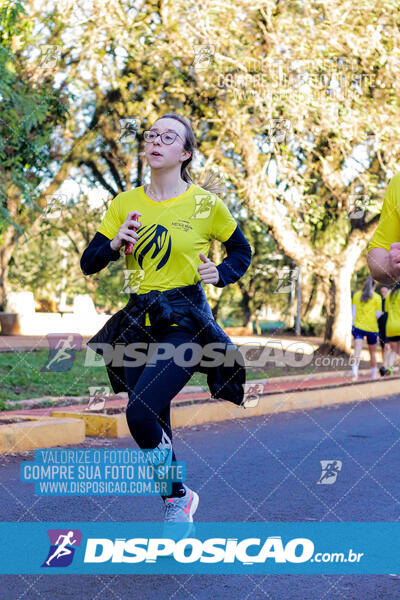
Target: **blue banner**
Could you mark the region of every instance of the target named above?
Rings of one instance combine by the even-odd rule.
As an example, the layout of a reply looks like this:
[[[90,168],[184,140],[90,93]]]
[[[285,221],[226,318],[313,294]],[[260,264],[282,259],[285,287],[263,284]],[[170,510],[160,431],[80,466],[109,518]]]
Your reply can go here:
[[[400,522],[323,522],[319,523],[291,522],[197,522],[193,524],[165,524],[161,522],[17,522],[2,522],[0,526],[0,534],[3,541],[0,552],[0,574],[171,574],[269,574],[400,574]]]
[[[151,449],[153,450],[125,449],[120,450],[108,449],[67,449],[47,449],[43,450],[35,450],[35,461],[22,461],[20,467],[20,481],[34,483],[35,495],[53,495],[57,496],[90,495],[171,495],[173,481],[184,481],[186,477],[186,466],[184,462],[171,462],[172,455],[170,451]]]

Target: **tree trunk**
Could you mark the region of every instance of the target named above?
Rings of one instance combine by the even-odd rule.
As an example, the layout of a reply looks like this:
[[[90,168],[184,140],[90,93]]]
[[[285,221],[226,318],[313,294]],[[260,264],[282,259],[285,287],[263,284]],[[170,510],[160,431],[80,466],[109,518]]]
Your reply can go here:
[[[304,300],[301,305],[301,316],[304,320],[308,317],[308,313],[313,302],[313,293],[315,293],[316,284],[314,281],[314,275],[312,271],[302,268],[301,273],[301,287],[302,297]]]
[[[349,289],[351,274],[365,249],[380,217],[376,215],[359,229],[350,227],[341,247],[328,246],[322,249],[316,249],[309,238],[298,235],[292,225],[290,214],[284,215],[281,209],[281,204],[276,199],[275,188],[264,175],[264,171],[260,171],[260,152],[253,135],[249,131],[243,130],[237,139],[239,152],[242,156],[246,174],[244,189],[248,206],[261,221],[270,228],[270,233],[288,257],[301,266],[303,272],[313,272],[320,279],[327,282],[329,291],[326,296],[331,298],[327,304],[328,316],[325,334],[327,341],[341,348],[350,349],[351,313],[349,318],[347,291]],[[325,233],[328,240],[330,233],[329,228],[335,234],[337,224],[333,220]],[[334,295],[337,291],[343,296],[335,301]],[[289,314],[290,323],[293,327],[293,315]],[[350,279],[347,283],[342,280],[346,276]]]
[[[215,320],[217,320],[220,306],[221,297],[219,296],[214,302],[212,306],[212,312]]]
[[[300,267],[298,267],[299,269],[298,279],[296,283],[296,287],[297,305],[296,314],[295,333],[296,337],[301,335],[301,317],[302,295],[301,271]]]
[[[243,327],[247,329],[249,334],[252,334],[253,330],[252,325],[252,312],[250,306],[251,295],[248,290],[248,287],[240,280],[238,280],[237,284],[241,293],[241,298],[239,304],[241,308],[242,312],[242,323]],[[251,289],[251,282],[250,287]]]
[[[331,341],[333,326],[335,311],[335,285],[334,280],[330,279],[325,285],[325,289],[327,300],[326,306],[327,310],[325,325],[324,336],[324,341],[326,345],[331,345]]]
[[[307,315],[307,319],[310,323],[314,323],[322,320],[322,310],[326,302],[326,298],[321,280],[317,277],[315,284],[315,292],[312,305]]]
[[[4,245],[0,246],[0,309],[4,311],[8,293],[8,285],[9,263],[16,245],[14,233],[14,227],[9,227],[4,236]]]
[[[245,291],[242,294],[241,304],[242,312],[242,319],[243,327],[247,327],[251,318],[251,312],[249,304],[250,298],[249,294]]]
[[[290,291],[288,295],[288,305],[287,310],[286,327],[289,329],[293,329],[295,325],[295,309],[296,311],[295,302],[295,296],[293,286],[292,284]]]

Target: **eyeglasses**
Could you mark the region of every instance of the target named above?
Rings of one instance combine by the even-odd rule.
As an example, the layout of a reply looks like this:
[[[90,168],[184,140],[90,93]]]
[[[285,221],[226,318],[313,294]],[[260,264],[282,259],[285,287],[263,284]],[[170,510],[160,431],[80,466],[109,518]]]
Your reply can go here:
[[[143,137],[146,142],[153,142],[159,135],[161,140],[164,144],[169,145],[173,143],[177,137],[182,138],[175,132],[165,132],[161,133],[161,134],[151,130],[147,130],[143,132]]]

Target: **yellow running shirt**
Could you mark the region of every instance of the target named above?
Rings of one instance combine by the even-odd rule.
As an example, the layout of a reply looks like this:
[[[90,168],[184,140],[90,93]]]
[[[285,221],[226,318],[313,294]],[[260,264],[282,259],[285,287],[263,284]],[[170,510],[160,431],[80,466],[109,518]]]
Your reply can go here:
[[[358,291],[354,294],[352,303],[356,306],[356,314],[354,324],[356,328],[371,332],[378,332],[379,330],[375,311],[382,311],[382,297],[377,293],[373,291],[372,297],[366,302],[361,302],[361,291]]]
[[[368,246],[368,251],[376,247],[383,248],[389,251],[392,243],[400,242],[400,172],[391,179],[385,194],[383,205],[378,225],[372,238]]]
[[[138,219],[142,224],[138,231],[139,240],[133,247],[132,255],[126,255],[126,269],[130,271],[128,284],[124,292],[142,294],[155,290],[164,291],[172,288],[196,284],[201,278],[197,269],[202,262],[199,256],[200,251],[207,256],[212,238],[225,243],[236,229],[237,223],[224,203],[219,197],[192,183],[182,195],[160,202],[154,201],[145,194],[143,186],[118,194],[112,201],[97,230],[110,239],[115,237],[129,212],[137,211],[142,214]],[[146,313],[146,325],[151,324]]]
[[[386,327],[386,336],[389,337],[400,336],[400,290],[393,294],[392,289],[387,295],[385,301],[385,310],[388,314],[387,322]]]

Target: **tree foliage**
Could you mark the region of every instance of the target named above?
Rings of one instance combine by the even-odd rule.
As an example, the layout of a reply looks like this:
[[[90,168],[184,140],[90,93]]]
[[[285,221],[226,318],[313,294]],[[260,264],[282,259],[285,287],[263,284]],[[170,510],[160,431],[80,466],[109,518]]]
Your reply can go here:
[[[0,305],[5,301],[9,261],[16,243],[17,236],[23,234],[35,218],[36,201],[40,195],[40,184],[49,173],[51,140],[51,135],[57,125],[63,123],[65,119],[66,108],[53,86],[52,77],[39,77],[37,71],[41,66],[30,59],[29,50],[34,42],[32,31],[32,24],[21,2],[2,2],[0,12],[0,204]]]
[[[326,338],[343,349],[349,349],[351,315],[350,304],[351,276],[359,264],[377,221],[384,188],[399,166],[399,150],[396,141],[400,127],[399,86],[398,2],[364,0],[356,5],[349,0],[329,2],[290,0],[284,3],[264,0],[249,5],[246,0],[192,4],[178,0],[173,8],[165,1],[132,4],[127,0],[113,1],[106,6],[96,0],[90,4],[65,2],[30,5],[30,15],[46,25],[41,32],[41,44],[61,44],[62,52],[56,67],[72,102],[66,131],[56,134],[59,168],[53,180],[58,186],[72,167],[79,168],[89,184],[101,185],[111,196],[142,183],[149,174],[144,165],[142,132],[162,113],[177,111],[191,120],[199,149],[199,161],[192,167],[196,181],[201,180],[204,170],[212,165],[225,181],[224,199],[237,214],[244,207],[248,213],[241,222],[256,251],[252,266],[241,283],[232,287],[237,295],[251,289],[250,310],[255,310],[262,301],[274,302],[270,272],[277,271],[275,243],[283,256],[301,266],[305,312],[325,305],[327,320]],[[257,219],[264,234],[251,228],[253,215]],[[214,304],[230,291],[214,291]],[[127,121],[134,131],[126,132]]]

